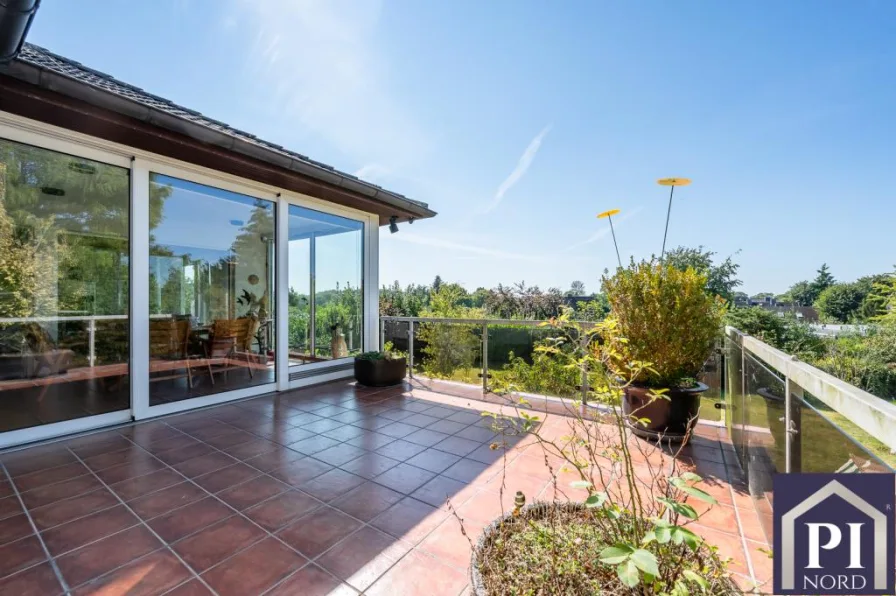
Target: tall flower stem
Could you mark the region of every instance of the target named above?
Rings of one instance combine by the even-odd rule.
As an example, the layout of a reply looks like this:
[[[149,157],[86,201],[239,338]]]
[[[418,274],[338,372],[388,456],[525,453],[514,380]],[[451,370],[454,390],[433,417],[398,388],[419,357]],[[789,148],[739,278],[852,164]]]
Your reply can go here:
[[[667,211],[667,217],[665,227],[662,249],[661,256],[661,262],[663,259],[664,255],[669,223],[671,211],[672,201],[675,185],[670,185],[670,194]]]
[[[615,232],[612,221],[612,216],[608,216],[609,221],[611,229],[611,232],[613,239],[619,265],[620,269],[622,266],[621,259],[616,239]]]

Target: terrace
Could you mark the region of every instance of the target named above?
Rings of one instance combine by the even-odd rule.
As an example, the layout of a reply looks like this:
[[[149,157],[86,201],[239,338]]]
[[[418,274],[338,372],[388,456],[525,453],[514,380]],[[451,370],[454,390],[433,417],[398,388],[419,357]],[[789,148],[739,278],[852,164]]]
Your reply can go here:
[[[0,483],[0,592],[54,594],[347,594],[458,595],[467,590],[470,545],[449,505],[463,521],[470,538],[510,506],[515,491],[522,490],[529,500],[577,498],[562,483],[553,484],[539,449],[526,437],[509,438],[504,449],[489,448],[498,438],[481,411],[497,411],[503,406],[431,390],[429,382],[412,379],[401,387],[373,390],[343,381],[238,402],[10,452],[0,456],[5,479]],[[733,576],[745,588],[770,579],[771,569],[761,524],[728,432],[717,425],[701,425],[680,462],[707,478],[707,490],[720,501],[694,528],[732,559]],[[560,413],[542,413],[542,432],[550,436],[568,433],[568,419]],[[649,449],[637,469],[645,475],[668,463],[669,455]]]

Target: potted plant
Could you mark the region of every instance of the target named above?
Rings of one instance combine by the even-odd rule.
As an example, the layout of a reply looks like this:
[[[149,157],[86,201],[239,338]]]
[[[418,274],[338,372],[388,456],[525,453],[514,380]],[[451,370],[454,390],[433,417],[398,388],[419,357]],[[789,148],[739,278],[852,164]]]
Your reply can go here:
[[[613,277],[603,277],[602,284],[611,308],[611,329],[605,338],[612,350],[615,367],[626,383],[623,393],[622,407],[627,425],[633,433],[644,438],[682,441],[699,418],[700,394],[708,388],[699,381],[699,375],[719,336],[726,307],[723,300],[706,294],[706,277],[689,268],[683,271],[655,259],[619,268]]]
[[[471,572],[472,595],[525,594],[680,596],[691,594],[731,596],[743,593],[732,580],[716,548],[702,539],[695,523],[717,501],[701,487],[702,479],[678,459],[674,449],[671,458],[659,444],[626,439],[624,416],[619,408],[586,407],[582,401],[565,401],[565,413],[557,420],[553,413],[544,423],[531,404],[514,393],[517,389],[507,384],[499,389],[509,402],[496,412],[482,412],[493,419],[492,430],[498,435],[491,444],[496,461],[503,461],[500,474],[492,482],[501,492],[494,497],[501,503],[501,515],[472,542]],[[570,322],[567,312],[549,325],[556,333],[538,351],[588,378],[589,403],[616,401],[627,385],[617,367],[615,348],[603,339],[615,333],[614,323],[606,322],[587,327]],[[527,505],[527,495],[517,489],[519,477],[499,452],[518,449],[521,438],[530,457],[529,466],[542,459],[549,480],[538,501]],[[449,500],[449,506],[466,536],[465,522],[457,513]],[[629,372],[649,366],[645,363],[625,367]],[[658,462],[663,463],[645,466],[635,462]]]
[[[354,376],[358,383],[368,386],[377,387],[395,385],[400,384],[406,375],[407,364],[406,355],[393,350],[391,344],[387,343],[382,351],[372,351],[359,354],[354,358]]]

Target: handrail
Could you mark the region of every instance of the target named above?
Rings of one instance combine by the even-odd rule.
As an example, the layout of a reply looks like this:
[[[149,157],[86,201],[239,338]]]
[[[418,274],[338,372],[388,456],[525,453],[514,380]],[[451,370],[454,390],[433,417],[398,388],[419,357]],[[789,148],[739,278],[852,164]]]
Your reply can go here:
[[[474,318],[470,319],[464,318],[415,317],[382,316],[379,318],[384,321],[394,322],[423,323],[437,323],[460,324],[485,325],[532,326],[534,327],[548,325],[550,320],[510,319]],[[594,322],[580,321],[575,321],[576,324],[588,326],[593,326]]]
[[[751,336],[745,334],[729,325],[726,329],[726,335],[740,347],[756,357],[820,401],[841,415],[896,453],[896,405],[867,392],[804,362]]]

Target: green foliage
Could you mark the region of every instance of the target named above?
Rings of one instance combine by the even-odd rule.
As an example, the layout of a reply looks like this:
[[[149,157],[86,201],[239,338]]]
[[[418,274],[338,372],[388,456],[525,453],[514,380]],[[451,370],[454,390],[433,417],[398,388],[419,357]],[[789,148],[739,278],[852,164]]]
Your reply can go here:
[[[563,296],[559,289],[553,287],[544,292],[537,286],[526,286],[525,282],[520,282],[511,286],[498,285],[495,289],[490,290],[485,302],[485,309],[488,315],[496,318],[509,319],[545,320],[559,315],[563,302]]]
[[[522,391],[536,394],[563,397],[572,397],[576,395],[577,387],[581,384],[582,378],[577,368],[561,361],[555,355],[544,353],[543,349],[549,342],[537,342],[531,365],[522,358],[510,353],[510,362],[502,371],[503,382],[511,384]]]
[[[610,305],[605,293],[597,293],[592,300],[585,302],[581,302],[576,305],[574,316],[576,320],[583,321],[595,322],[604,320],[610,312]]]
[[[370,351],[361,353],[355,356],[356,359],[361,360],[375,361],[380,360],[402,360],[408,358],[406,353],[395,350],[391,342],[385,342],[383,351]]]
[[[678,247],[666,253],[664,260],[665,263],[682,271],[692,268],[698,273],[706,277],[706,291],[712,296],[719,296],[729,302],[733,302],[735,295],[735,289],[743,283],[737,277],[739,266],[730,256],[718,264],[714,264],[713,257],[717,254],[701,246],[694,248]]]
[[[616,322],[615,332],[607,339],[618,356],[615,364],[630,381],[654,387],[677,386],[684,378],[697,378],[721,331],[725,305],[721,299],[710,297],[705,291],[707,278],[690,268],[683,271],[668,265],[652,261],[633,264],[625,269],[619,269],[613,277],[603,279],[603,288],[610,302],[612,314],[609,318]],[[640,363],[651,362],[650,368],[643,368]]]
[[[815,307],[823,321],[839,323],[853,322],[858,318],[860,309],[867,293],[858,283],[837,283],[822,290],[815,303]]]
[[[425,374],[435,378],[449,378],[459,369],[465,369],[473,366],[481,353],[481,340],[478,334],[480,327],[471,325],[434,323],[419,324],[416,335],[423,346],[421,350],[424,355],[422,367]],[[435,318],[480,318],[482,313],[463,304],[468,294],[459,284],[440,283],[439,289],[431,294],[429,309],[423,312],[421,316]]]
[[[572,296],[584,296],[586,293],[586,288],[584,283],[580,280],[576,280],[571,283],[570,288],[567,293],[567,295]]]
[[[825,349],[824,341],[813,333],[808,325],[800,323],[794,316],[782,316],[773,311],[758,306],[746,308],[735,308],[728,311],[725,316],[725,324],[733,327],[746,334],[753,336],[770,345],[805,360],[810,360],[823,354]]]
[[[804,280],[793,284],[787,292],[780,297],[780,301],[793,303],[800,306],[810,306],[815,302],[816,295],[810,282]]]
[[[817,270],[816,278],[810,284],[812,303],[816,301],[823,291],[834,284],[835,280],[826,263],[823,263],[821,267]]]
[[[885,399],[896,399],[896,324],[883,324],[869,328],[867,335],[853,334],[836,337],[828,340],[825,353],[810,363],[849,383]]]

